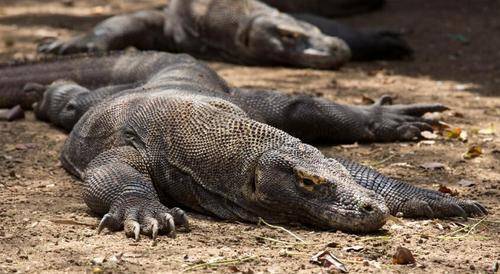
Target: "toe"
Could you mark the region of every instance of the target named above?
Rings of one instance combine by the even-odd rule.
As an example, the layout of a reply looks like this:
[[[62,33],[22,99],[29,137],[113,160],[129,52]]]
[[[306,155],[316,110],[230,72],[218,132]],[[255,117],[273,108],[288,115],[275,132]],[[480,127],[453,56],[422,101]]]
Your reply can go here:
[[[152,240],[156,239],[157,236],[159,231],[159,221],[154,218],[150,217],[146,217],[142,222],[141,227],[141,232],[146,235],[151,236]]]
[[[104,228],[106,228],[110,230],[117,230],[121,226],[120,223],[115,215],[111,213],[108,213],[104,215],[100,222],[98,226],[97,231],[98,235]]]
[[[418,138],[420,134],[420,129],[417,127],[410,124],[403,124],[397,128],[397,136],[399,136],[399,139],[402,140],[413,140]]]
[[[133,239],[136,241],[140,240],[139,239],[139,235],[141,230],[141,227],[138,221],[135,219],[134,219],[129,218],[125,220],[124,225],[124,230],[127,237],[135,238]]]
[[[176,226],[182,226],[186,228],[189,232],[189,221],[187,215],[182,209],[175,207],[170,210],[170,213],[174,219],[174,222]]]

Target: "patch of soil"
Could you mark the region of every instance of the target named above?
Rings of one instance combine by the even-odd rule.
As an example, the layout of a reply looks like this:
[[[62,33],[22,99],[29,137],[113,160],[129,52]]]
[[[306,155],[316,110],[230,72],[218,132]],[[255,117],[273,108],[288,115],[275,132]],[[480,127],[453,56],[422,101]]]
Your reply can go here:
[[[445,121],[468,132],[468,141],[436,139],[434,144],[422,143],[364,144],[348,146],[322,146],[322,150],[326,155],[340,154],[377,168],[385,174],[403,179],[419,186],[437,190],[441,183],[464,197],[478,200],[490,210],[487,219],[419,220],[390,221],[378,234],[354,235],[338,232],[319,231],[299,226],[285,227],[308,243],[303,245],[286,232],[261,225],[222,222],[192,213],[193,231],[179,234],[175,240],[163,236],[155,243],[144,237],[138,243],[126,238],[122,232],[95,235],[98,217],[92,215],[82,201],[79,183],[64,171],[59,164],[58,155],[66,134],[51,126],[35,120],[31,113],[23,120],[12,123],[0,122],[0,245],[0,273],[17,272],[82,272],[86,271],[137,272],[178,272],[196,264],[220,261],[205,268],[193,269],[202,272],[318,273],[326,269],[309,263],[309,258],[325,248],[342,261],[350,272],[434,272],[488,272],[499,259],[499,173],[500,151],[498,136],[500,128],[500,35],[499,2],[493,0],[461,1],[448,0],[436,1],[392,0],[383,10],[340,20],[356,26],[379,26],[403,30],[416,52],[414,61],[396,62],[353,63],[338,71],[321,71],[302,69],[246,67],[217,63],[209,63],[234,86],[270,88],[290,92],[310,92],[338,102],[360,104],[362,96],[373,98],[386,94],[396,96],[399,103],[424,102],[441,102],[453,108],[441,116]],[[161,5],[164,1],[103,1],[52,1],[4,0],[0,8],[0,61],[34,55],[36,41],[46,36],[70,37],[81,32],[109,15]],[[416,259],[416,265],[392,265],[392,257],[399,245],[408,248]],[[481,146],[484,154],[471,160],[462,160],[462,155],[473,143]],[[430,162],[441,162],[447,167],[437,170],[426,170],[419,166]],[[479,134],[478,130],[492,126],[497,129],[494,135]],[[464,186],[457,183],[463,179],[474,181],[474,186]],[[350,251],[343,249],[351,246],[363,246]]]

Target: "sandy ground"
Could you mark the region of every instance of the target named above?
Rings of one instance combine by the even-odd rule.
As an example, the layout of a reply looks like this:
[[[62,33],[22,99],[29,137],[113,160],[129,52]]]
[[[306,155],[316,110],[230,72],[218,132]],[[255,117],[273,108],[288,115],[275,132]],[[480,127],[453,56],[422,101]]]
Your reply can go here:
[[[439,184],[445,185],[460,196],[478,200],[492,212],[486,219],[418,220],[390,221],[378,234],[360,235],[320,231],[298,226],[285,227],[306,241],[306,245],[282,230],[260,225],[221,222],[207,217],[192,214],[193,232],[179,234],[175,240],[163,236],[155,243],[145,237],[135,243],[119,232],[96,235],[97,217],[91,214],[81,200],[78,183],[63,170],[58,161],[58,153],[66,135],[54,127],[36,121],[30,112],[27,119],[13,123],[0,122],[0,260],[0,273],[29,272],[178,272],[200,265],[192,271],[236,273],[322,273],[330,270],[309,263],[310,257],[322,250],[328,250],[342,261],[350,272],[409,272],[422,273],[491,272],[500,255],[498,236],[500,229],[499,199],[500,127],[500,31],[500,1],[490,0],[464,1],[446,0],[438,1],[392,0],[384,10],[361,16],[340,20],[353,25],[388,27],[405,31],[409,41],[416,50],[415,60],[402,62],[353,63],[338,71],[323,71],[275,68],[244,67],[218,63],[210,64],[234,86],[273,88],[289,92],[310,92],[343,103],[361,103],[362,96],[375,98],[383,94],[396,95],[399,103],[422,102],[441,102],[453,108],[441,116],[443,120],[468,132],[467,142],[440,137],[432,142],[331,146],[321,147],[326,155],[341,154],[377,168],[386,174],[404,179],[416,185],[437,190]],[[164,1],[75,1],[73,6],[64,5],[62,1],[0,0],[0,61],[33,56],[36,41],[45,36],[67,37],[81,32],[111,14],[159,5]],[[404,266],[392,264],[392,256],[399,245],[412,250],[417,264]],[[472,145],[481,145],[483,154],[476,158],[465,161],[461,156]],[[446,166],[440,170],[426,170],[419,165],[438,161]],[[475,185],[465,186],[459,184],[460,179],[472,181]],[[353,246],[362,246],[354,251],[345,249]],[[497,133],[487,134],[492,125]],[[200,264],[213,262],[205,268]]]

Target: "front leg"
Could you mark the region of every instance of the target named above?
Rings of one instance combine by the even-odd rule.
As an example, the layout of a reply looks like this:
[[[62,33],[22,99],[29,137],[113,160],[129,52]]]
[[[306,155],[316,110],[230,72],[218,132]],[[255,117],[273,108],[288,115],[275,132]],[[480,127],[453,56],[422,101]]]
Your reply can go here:
[[[153,239],[157,236],[158,232],[165,231],[171,236],[175,236],[175,226],[183,225],[188,229],[188,223],[186,215],[183,210],[176,208],[169,209],[162,204],[143,163],[137,151],[130,147],[118,147],[102,153],[92,161],[86,169],[84,175],[84,189],[83,196],[84,200],[91,210],[99,214],[104,214],[98,228],[98,232],[105,228],[113,230],[124,229],[127,236],[138,239],[140,233],[150,235]]]
[[[163,32],[164,15],[163,11],[151,10],[149,11],[142,11],[130,14],[120,15],[109,18],[100,23],[91,31],[85,34],[73,38],[67,41],[57,40],[48,40],[41,43],[38,47],[39,52],[59,54],[70,54],[82,52],[102,52],[114,50],[121,50],[131,46],[135,47],[142,50],[164,50],[168,49],[170,42],[164,37]]]
[[[449,108],[439,104],[386,105],[392,100],[388,96],[384,96],[377,102],[370,106],[351,106],[339,104],[319,98],[315,98],[308,96],[293,96],[271,91],[265,91],[233,89],[234,103],[239,105],[253,118],[276,127],[307,142],[349,143],[358,142],[380,142],[403,141],[418,139],[421,131],[432,130],[431,125],[436,122],[420,117],[427,112],[443,111]]]
[[[460,216],[462,217],[473,216],[481,216],[487,214],[487,210],[482,205],[475,201],[459,199],[439,192],[416,187],[407,183],[391,178],[385,176],[370,168],[340,157],[333,157],[346,167],[357,183],[381,195],[385,200],[388,207],[393,215],[400,213],[405,217],[413,217],[436,218]]]

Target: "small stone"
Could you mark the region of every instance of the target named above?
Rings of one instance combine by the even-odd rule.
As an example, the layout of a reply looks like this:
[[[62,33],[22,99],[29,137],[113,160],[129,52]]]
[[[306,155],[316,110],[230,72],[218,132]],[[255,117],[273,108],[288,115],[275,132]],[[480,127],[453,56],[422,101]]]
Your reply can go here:
[[[457,184],[463,187],[470,187],[475,185],[475,182],[468,180],[463,179],[459,181],[458,180]]]
[[[393,256],[393,261],[392,259],[393,264],[402,264],[400,265],[407,264],[415,264],[415,262],[416,262],[414,257],[409,249],[400,246],[400,247],[397,248],[396,252]]]
[[[96,257],[92,259],[91,262],[92,265],[102,265],[104,263],[105,259],[104,257]]]

